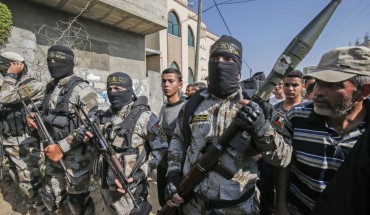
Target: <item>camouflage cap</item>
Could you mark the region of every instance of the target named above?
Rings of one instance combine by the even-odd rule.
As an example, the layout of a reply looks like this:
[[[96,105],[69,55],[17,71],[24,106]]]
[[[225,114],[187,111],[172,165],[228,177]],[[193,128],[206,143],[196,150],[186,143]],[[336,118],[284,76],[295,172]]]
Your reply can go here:
[[[0,56],[9,60],[10,61],[14,61],[21,62],[25,61],[24,57],[22,55],[12,52],[4,52],[0,54]]]
[[[344,47],[340,47],[332,50],[323,55],[320,62],[314,72],[307,75],[323,81],[332,83],[344,81],[349,79],[357,75],[366,76],[370,76],[370,49],[366,47],[360,46],[348,46]]]

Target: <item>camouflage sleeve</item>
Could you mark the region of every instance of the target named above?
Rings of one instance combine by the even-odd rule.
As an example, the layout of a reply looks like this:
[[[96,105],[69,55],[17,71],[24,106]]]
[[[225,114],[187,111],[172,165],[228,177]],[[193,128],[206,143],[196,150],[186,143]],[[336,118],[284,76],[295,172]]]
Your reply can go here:
[[[173,136],[170,143],[168,151],[168,167],[167,174],[170,172],[181,172],[183,163],[185,160],[186,153],[187,147],[185,144],[183,134],[181,129],[183,126],[184,109],[186,104],[185,104],[180,111],[178,117],[176,121],[176,127],[174,131]]]
[[[165,138],[159,134],[159,120],[151,111],[147,111],[140,116],[144,119],[139,122],[143,132],[142,133],[143,137],[149,145],[150,150],[148,160],[140,167],[146,175],[150,174],[152,170],[156,168],[162,159],[165,154],[168,147],[168,144]]]
[[[255,138],[257,148],[261,153],[266,162],[274,166],[279,167],[284,167],[288,166],[291,160],[292,153],[291,136],[291,127],[290,122],[286,116],[284,122],[279,126],[273,122],[268,132],[261,138]]]
[[[73,105],[78,104],[81,102],[85,111],[90,115],[91,113],[96,111],[98,106],[97,97],[97,95],[94,89],[85,82],[81,82],[74,88],[70,98],[70,102],[69,106],[70,112],[74,112],[73,107]],[[76,140],[76,134],[78,129],[74,131],[68,136],[64,139],[58,142],[59,145],[61,149],[64,153],[69,151],[74,148],[80,145],[81,144],[85,144]]]
[[[15,103],[20,101],[20,98],[17,92],[18,88],[22,97],[28,97],[32,98],[33,101],[41,101],[44,95],[44,85],[39,81],[35,79],[33,79],[27,83],[22,85],[17,86],[17,80],[9,76],[5,76],[4,79],[3,85],[1,89],[1,103],[6,104],[10,104]],[[30,78],[32,78],[31,77],[27,75],[27,76],[21,78],[21,83]]]

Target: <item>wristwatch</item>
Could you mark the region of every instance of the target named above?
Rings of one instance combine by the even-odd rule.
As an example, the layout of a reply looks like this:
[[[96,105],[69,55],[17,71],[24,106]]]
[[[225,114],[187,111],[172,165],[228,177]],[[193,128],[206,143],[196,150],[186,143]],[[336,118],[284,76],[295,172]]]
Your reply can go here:
[[[17,74],[11,73],[7,75],[11,77],[13,77],[11,78],[17,79]]]

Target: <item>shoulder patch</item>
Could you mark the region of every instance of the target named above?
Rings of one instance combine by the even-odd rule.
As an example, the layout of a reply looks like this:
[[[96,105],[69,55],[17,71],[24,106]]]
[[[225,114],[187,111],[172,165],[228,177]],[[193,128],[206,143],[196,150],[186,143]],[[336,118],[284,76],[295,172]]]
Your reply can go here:
[[[33,89],[31,85],[29,84],[23,84],[25,85],[21,85],[18,89],[18,90],[22,97],[27,97],[32,95]]]
[[[274,117],[272,121],[274,122],[272,123],[274,123],[281,128],[284,127],[285,122],[285,118],[284,115],[283,115],[279,113],[277,113],[275,117]]]

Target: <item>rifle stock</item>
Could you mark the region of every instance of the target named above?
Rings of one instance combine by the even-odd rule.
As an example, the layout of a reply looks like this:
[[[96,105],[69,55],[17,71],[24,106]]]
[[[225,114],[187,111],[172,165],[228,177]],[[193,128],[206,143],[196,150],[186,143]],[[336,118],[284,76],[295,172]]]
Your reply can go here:
[[[121,163],[116,155],[116,152],[112,148],[107,142],[105,138],[97,124],[90,119],[84,109],[80,105],[76,105],[72,108],[74,108],[76,114],[85,127],[94,134],[94,139],[97,141],[93,141],[98,148],[103,157],[107,162],[111,169],[114,170],[118,179],[121,183],[125,191],[127,192],[133,203],[135,208],[140,209],[130,189],[124,169]],[[87,122],[87,124],[80,114],[78,110],[82,112]]]
[[[303,59],[311,49],[331,17],[341,0],[332,0],[301,32],[293,39],[278,59],[273,69],[262,85],[252,97],[252,101],[268,101],[269,95],[278,83],[292,71]],[[193,166],[190,170],[184,177],[180,183],[178,190],[178,194],[186,201],[189,197],[195,188],[218,161],[218,157],[222,155],[223,150],[228,144],[231,139],[236,135],[240,128],[233,121],[219,138],[216,144],[212,145],[209,149],[200,159],[197,165]],[[175,208],[171,207],[166,204],[159,212],[159,214],[167,215],[172,214],[175,210]]]

